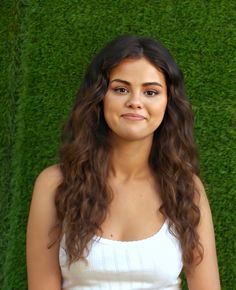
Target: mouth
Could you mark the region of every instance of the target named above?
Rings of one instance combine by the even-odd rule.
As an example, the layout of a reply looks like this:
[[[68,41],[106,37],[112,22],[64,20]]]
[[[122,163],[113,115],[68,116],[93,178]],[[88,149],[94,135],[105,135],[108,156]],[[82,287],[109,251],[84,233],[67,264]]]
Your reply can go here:
[[[123,119],[138,121],[147,119],[145,117],[139,114],[129,113],[125,114],[122,114],[121,117],[125,118]]]

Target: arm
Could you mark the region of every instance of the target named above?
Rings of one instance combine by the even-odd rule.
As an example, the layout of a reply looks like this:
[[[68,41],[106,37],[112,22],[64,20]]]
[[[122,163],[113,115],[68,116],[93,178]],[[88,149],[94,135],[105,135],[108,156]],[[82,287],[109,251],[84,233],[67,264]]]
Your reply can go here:
[[[195,184],[200,194],[199,207],[200,207],[201,215],[200,223],[198,227],[198,232],[200,237],[200,241],[204,249],[204,254],[203,259],[200,264],[194,266],[190,269],[191,273],[190,274],[186,273],[186,277],[189,290],[221,290],[219,276],[217,259],[216,252],[214,231],[211,212],[207,197],[202,183],[198,177],[195,177]]]
[[[49,249],[47,247],[54,237],[55,236],[49,235],[50,229],[56,224],[56,211],[54,203],[55,191],[56,187],[60,184],[61,177],[59,169],[55,164],[43,170],[37,178],[34,187],[33,194],[29,216],[28,220],[27,233],[26,253],[27,259],[28,287],[29,290],[61,290],[61,275],[59,263],[59,243],[57,243]]]

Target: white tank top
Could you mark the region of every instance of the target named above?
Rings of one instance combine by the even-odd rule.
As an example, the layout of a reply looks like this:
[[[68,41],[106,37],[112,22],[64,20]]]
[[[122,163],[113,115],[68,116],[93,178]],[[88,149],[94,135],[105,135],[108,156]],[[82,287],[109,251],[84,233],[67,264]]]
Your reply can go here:
[[[74,263],[68,269],[67,262],[67,257],[65,248],[64,239],[61,242],[60,252],[59,257],[63,282],[62,289],[79,290],[139,290],[143,289],[180,290],[180,281],[179,276],[182,269],[182,253],[179,241],[169,232],[167,220],[165,221],[160,230],[149,238],[136,241],[116,241],[95,236],[91,241],[89,254],[87,258],[87,264],[80,260]]]

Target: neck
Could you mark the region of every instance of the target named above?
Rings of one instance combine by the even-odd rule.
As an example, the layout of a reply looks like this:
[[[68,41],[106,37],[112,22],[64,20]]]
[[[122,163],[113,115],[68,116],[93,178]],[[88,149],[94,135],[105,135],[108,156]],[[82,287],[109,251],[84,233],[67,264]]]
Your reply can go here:
[[[121,140],[116,140],[112,143],[115,144],[112,149],[111,156],[111,166],[110,177],[119,178],[125,181],[138,178],[144,178],[150,175],[149,158],[150,153],[152,144],[152,139],[147,141],[146,139],[142,140],[134,141],[129,142]]]

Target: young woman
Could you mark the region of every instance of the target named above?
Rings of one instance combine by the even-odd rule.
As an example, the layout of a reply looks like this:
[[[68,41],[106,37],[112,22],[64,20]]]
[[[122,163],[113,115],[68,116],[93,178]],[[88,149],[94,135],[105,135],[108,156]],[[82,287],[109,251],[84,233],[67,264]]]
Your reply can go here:
[[[193,137],[193,118],[191,108],[185,94],[182,74],[173,58],[162,44],[150,38],[128,35],[124,35],[112,41],[96,55],[88,69],[79,91],[69,119],[64,129],[62,143],[60,149],[60,163],[44,169],[36,179],[29,217],[27,235],[27,262],[29,290],[48,290],[71,289],[75,290],[118,289],[130,290],[135,289],[181,289],[180,272],[185,271],[189,290],[219,290],[220,286],[211,213],[204,188],[199,178],[198,162]]]

